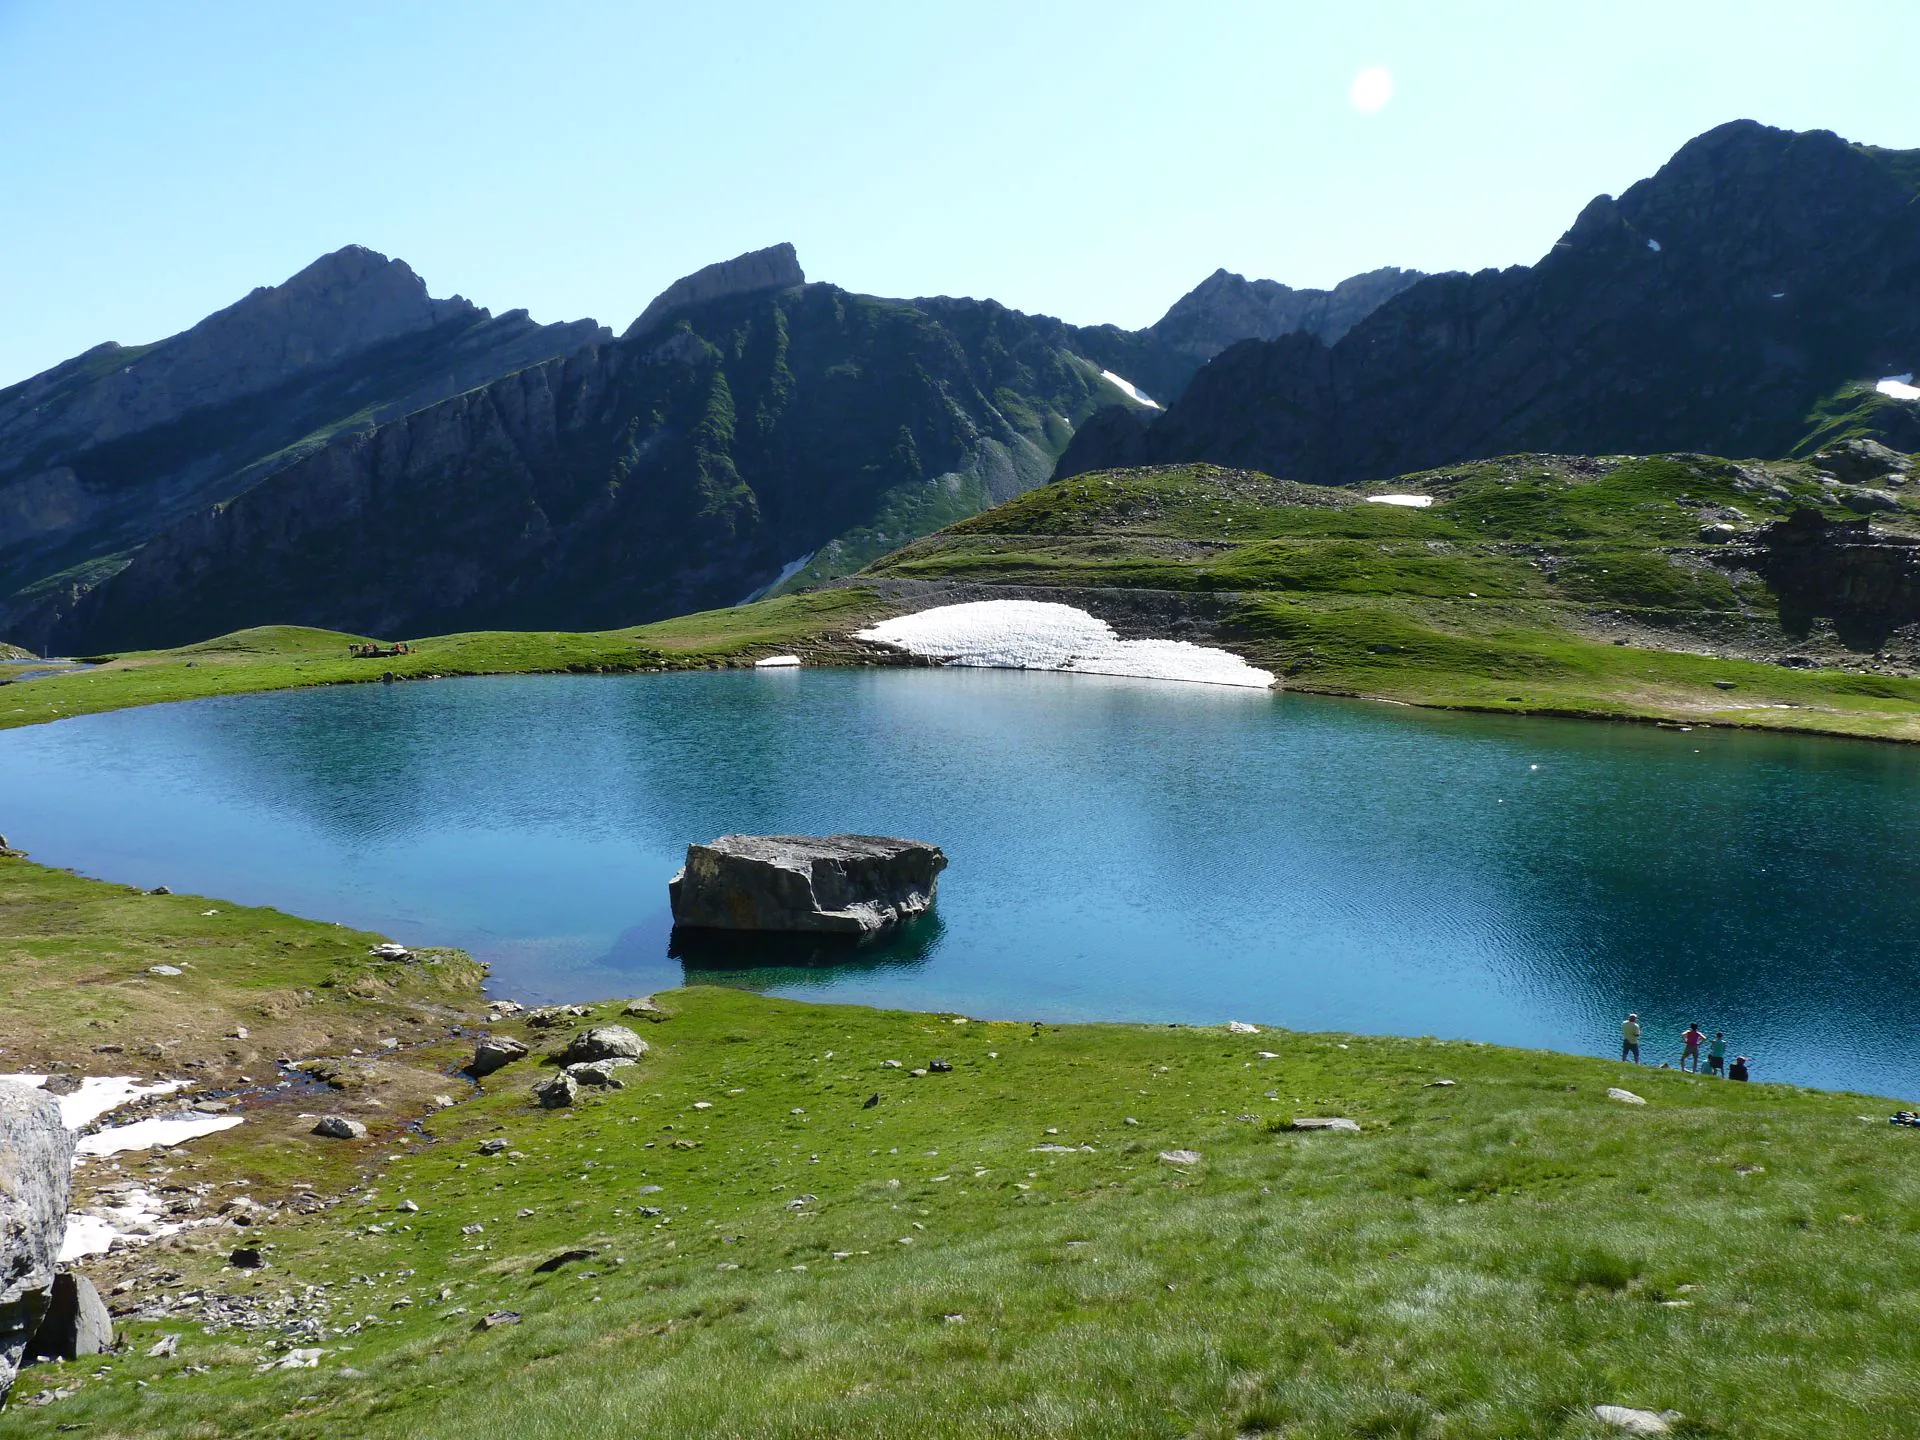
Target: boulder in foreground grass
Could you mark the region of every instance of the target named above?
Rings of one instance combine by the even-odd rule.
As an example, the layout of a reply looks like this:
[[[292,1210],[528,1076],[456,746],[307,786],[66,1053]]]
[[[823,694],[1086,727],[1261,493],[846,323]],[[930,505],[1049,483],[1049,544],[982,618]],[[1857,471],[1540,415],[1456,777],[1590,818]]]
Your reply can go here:
[[[846,834],[822,837],[726,835],[708,844],[689,845],[685,867],[668,883],[675,925],[696,929],[843,934],[858,938],[883,932],[925,913],[932,906],[938,877],[948,862],[939,847],[915,840]]]
[[[557,1057],[564,1066],[614,1059],[636,1060],[645,1055],[649,1048],[647,1042],[628,1027],[616,1025],[594,1027],[572,1038]]]
[[[534,1086],[534,1096],[542,1108],[555,1109],[571,1106],[579,1094],[579,1084],[569,1073],[560,1072]]]
[[[484,1039],[477,1043],[474,1056],[468,1067],[468,1072],[477,1079],[490,1074],[526,1056],[529,1052],[527,1046],[512,1037],[496,1036]]]
[[[368,1131],[364,1123],[341,1116],[326,1116],[316,1123],[311,1133],[324,1138],[357,1140],[366,1138]]]
[[[55,1268],[65,1233],[74,1138],[63,1125],[58,1102],[39,1091],[0,1080],[0,1400],[5,1397],[30,1339],[34,1337],[47,1313],[55,1282]]]
[[[113,1320],[93,1283],[84,1276],[68,1271],[55,1277],[47,1310],[26,1351],[30,1360],[71,1360],[111,1350],[114,1341]]]
[[[1674,1424],[1684,1418],[1680,1412],[1672,1410],[1657,1412],[1610,1404],[1593,1406],[1594,1417],[1603,1423],[1628,1434],[1641,1435],[1664,1435],[1672,1433]]]

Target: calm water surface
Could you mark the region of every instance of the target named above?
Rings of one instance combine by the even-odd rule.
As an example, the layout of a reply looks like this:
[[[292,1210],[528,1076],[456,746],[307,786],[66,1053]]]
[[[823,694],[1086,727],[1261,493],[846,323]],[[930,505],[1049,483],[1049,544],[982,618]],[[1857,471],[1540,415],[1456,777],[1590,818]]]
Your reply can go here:
[[[1002,1017],[1220,1022],[1232,1017],[1294,1028],[1441,1035],[1606,1054],[1629,1007],[1647,1022],[1647,1059],[1678,1059],[1678,1033],[1693,1018],[1757,1059],[1755,1075],[1910,1096],[1920,1092],[1920,753],[1860,743],[1463,716],[1198,686],[988,671],[908,670],[477,679],[211,700],[102,715],[0,734],[0,828],[43,863],[362,925],[416,944],[462,945],[493,964],[493,993],[534,1002],[604,997],[715,978],[783,993]],[[689,842],[736,830],[907,834],[940,843],[950,856],[935,918],[850,966],[716,972],[670,957],[665,885]]]

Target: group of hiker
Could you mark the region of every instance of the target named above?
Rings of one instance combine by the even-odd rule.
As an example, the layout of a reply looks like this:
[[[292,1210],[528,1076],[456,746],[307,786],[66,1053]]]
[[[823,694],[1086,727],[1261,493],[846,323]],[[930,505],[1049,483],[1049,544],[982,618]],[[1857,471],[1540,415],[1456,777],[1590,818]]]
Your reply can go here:
[[[1683,1048],[1679,1069],[1702,1073],[1703,1049],[1706,1073],[1741,1082],[1749,1081],[1748,1056],[1736,1055],[1730,1065],[1726,1061],[1726,1043],[1723,1031],[1715,1031],[1710,1041],[1696,1022],[1691,1022],[1681,1037]],[[1641,1044],[1642,1028],[1637,1013],[1630,1013],[1622,1023],[1622,1060],[1641,1064]]]
[[[384,648],[377,643],[369,643],[355,642],[350,645],[350,655],[354,658],[388,658],[411,654],[411,646],[404,641]]]

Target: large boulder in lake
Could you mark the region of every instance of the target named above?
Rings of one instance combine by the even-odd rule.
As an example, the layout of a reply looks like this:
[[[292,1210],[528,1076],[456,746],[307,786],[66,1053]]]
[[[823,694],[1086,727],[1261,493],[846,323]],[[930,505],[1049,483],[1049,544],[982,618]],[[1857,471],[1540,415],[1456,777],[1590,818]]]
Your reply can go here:
[[[860,937],[876,934],[918,916],[932,906],[938,876],[948,863],[940,848],[916,840],[858,835],[836,835],[824,837],[727,835],[707,844],[689,844],[685,868],[669,882],[673,915],[677,926],[711,930],[832,933]]]
[[[51,1301],[58,1257],[64,1239],[75,1137],[64,1126],[57,1100],[37,1090],[0,1080],[0,1400],[6,1396],[30,1339],[39,1329]]]

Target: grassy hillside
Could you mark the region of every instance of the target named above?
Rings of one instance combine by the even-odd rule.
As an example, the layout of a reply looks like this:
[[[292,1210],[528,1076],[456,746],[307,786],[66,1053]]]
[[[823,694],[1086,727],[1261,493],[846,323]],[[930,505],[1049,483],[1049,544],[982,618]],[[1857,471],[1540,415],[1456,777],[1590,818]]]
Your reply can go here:
[[[660,996],[661,1019],[602,1004],[569,1025],[625,1021],[653,1046],[623,1089],[543,1112],[528,1092],[567,1030],[498,1022],[537,1053],[475,1086],[455,1074],[476,1009],[451,955],[448,985],[396,980],[340,928],[193,898],[144,895],[0,859],[1,942],[37,1025],[10,1013],[4,1038],[10,1063],[127,1067],[90,1045],[172,1044],[158,1068],[231,1090],[245,1125],[187,1147],[82,1170],[83,1190],[128,1179],[165,1187],[203,1227],[85,1268],[116,1298],[128,1344],[117,1355],[28,1370],[0,1427],[10,1436],[184,1437],[901,1436],[1596,1437],[1595,1403],[1679,1409],[1688,1435],[1882,1437],[1920,1428],[1912,1368],[1920,1239],[1920,1159],[1882,1102],[1462,1043],[1178,1027],[1029,1025],[801,1004],[706,988]],[[335,1083],[280,1091],[264,1065],[281,1045]],[[367,1121],[366,1142],[321,1141],[305,1131],[328,1111]],[[207,1022],[175,1035],[172,988],[210,1003]],[[1294,1118],[1351,1118],[1359,1133],[1296,1133]],[[176,981],[145,976],[160,954],[193,957]],[[297,1346],[320,1349],[313,1368],[265,1369]],[[225,1263],[240,1245],[263,1250],[264,1270]],[[266,1038],[221,1039],[239,1021]],[[286,1014],[320,1017],[295,1036]]]
[[[1852,519],[1859,492],[1818,482],[1807,464],[1740,465],[1693,455],[1607,459],[1527,456],[1449,468],[1355,491],[1292,484],[1249,472],[1190,465],[1110,472],[1056,482],[901,550],[871,566],[862,579],[1003,587],[1170,592],[1206,602],[1222,643],[1282,675],[1288,688],[1472,708],[1789,727],[1908,739],[1920,734],[1920,641],[1893,639],[1878,655],[1848,651],[1825,620],[1797,633],[1782,627],[1779,600],[1757,576],[1716,566],[1702,528],[1721,522],[1746,530],[1804,506]],[[1920,503],[1910,496],[1874,520],[1882,528],[1920,534]],[[1430,496],[1427,509],[1370,502],[1370,493]]]
[[[803,643],[817,660],[862,663],[878,652],[845,636],[886,611],[870,592],[854,588],[790,597],[609,632],[475,632],[417,640],[406,655],[355,659],[350,648],[371,638],[300,627],[261,627],[174,649],[103,657],[91,668],[0,688],[0,729],[106,710],[206,696],[396,679],[543,672],[638,672],[744,663]],[[0,667],[0,682],[8,669],[31,670],[32,664]]]
[[[1829,619],[1783,625],[1779,599],[1757,575],[1716,565],[1701,530],[1712,523],[1749,530],[1803,506],[1854,519],[1863,491],[1822,482],[1808,463],[1738,464],[1696,456],[1592,458],[1527,456],[1455,467],[1360,490],[1297,485],[1250,472],[1191,466],[1109,472],[1052,483],[882,557],[848,584],[606,633],[478,632],[420,639],[407,657],[349,659],[350,635],[272,626],[172,650],[127,654],[86,672],[0,689],[0,728],[97,710],[204,695],[378,679],[567,670],[635,671],[737,664],[789,650],[816,664],[891,663],[900,657],[850,637],[873,619],[954,599],[1041,592],[1123,614],[1137,593],[1192,610],[1204,635],[1278,674],[1289,689],[1479,710],[1777,728],[1920,741],[1920,635],[1896,631],[1875,653],[1848,648]],[[1920,534],[1920,497],[1902,488],[1875,528]],[[1426,510],[1370,502],[1378,492],[1431,496]]]

